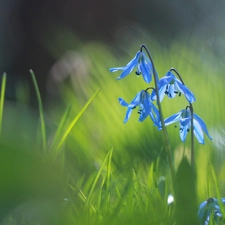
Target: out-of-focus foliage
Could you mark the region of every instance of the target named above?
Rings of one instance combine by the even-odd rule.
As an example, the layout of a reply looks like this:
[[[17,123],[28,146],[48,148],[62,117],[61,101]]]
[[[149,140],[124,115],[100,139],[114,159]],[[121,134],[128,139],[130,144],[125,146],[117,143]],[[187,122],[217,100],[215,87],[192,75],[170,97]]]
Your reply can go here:
[[[176,221],[185,224],[191,216],[196,225],[197,205],[209,197],[219,197],[217,189],[222,197],[224,193],[224,136],[223,104],[225,96],[223,95],[224,83],[223,68],[210,52],[206,52],[201,44],[197,40],[187,47],[182,43],[175,43],[170,46],[163,47],[155,41],[146,39],[145,43],[151,51],[159,77],[163,77],[171,67],[175,67],[182,76],[185,83],[194,94],[197,100],[193,105],[195,113],[199,115],[206,123],[214,141],[206,140],[206,145],[201,145],[195,142],[195,150],[196,174],[189,168],[190,150],[190,136],[185,144],[180,142],[178,129],[173,126],[168,127],[169,135],[180,186],[177,203],[178,207],[174,207],[174,203],[167,205],[167,197],[172,191],[170,177],[164,148],[162,135],[149,119],[139,124],[137,114],[134,109],[128,122],[123,125],[126,109],[118,104],[118,97],[122,97],[129,102],[137,92],[147,87],[141,78],[137,78],[135,74],[118,81],[116,79],[120,74],[110,73],[108,68],[116,66],[125,65],[138,49],[141,43],[137,41],[126,50],[124,46],[116,49],[112,46],[105,45],[101,43],[87,43],[75,42],[76,50],[67,51],[56,63],[50,72],[48,82],[49,104],[44,106],[44,116],[47,133],[47,149],[42,149],[40,123],[38,113],[17,104],[5,103],[3,114],[2,141],[0,151],[0,171],[3,171],[0,188],[1,192],[1,214],[5,224],[35,224],[36,220],[43,224],[57,224],[55,220],[62,224],[172,224]],[[59,155],[53,162],[49,156],[51,143],[60,121],[64,121],[60,127],[59,142],[63,134],[76,116],[80,113],[85,105],[100,87],[100,91],[90,104],[81,115],[73,128],[66,138]],[[186,101],[184,96],[173,99],[165,99],[162,105],[165,118],[186,107]],[[50,47],[58,56],[63,49],[63,43],[60,50]],[[180,211],[184,203],[185,211]],[[67,105],[71,105],[65,113]],[[217,181],[213,175],[215,171]],[[61,120],[63,113],[65,118]]]

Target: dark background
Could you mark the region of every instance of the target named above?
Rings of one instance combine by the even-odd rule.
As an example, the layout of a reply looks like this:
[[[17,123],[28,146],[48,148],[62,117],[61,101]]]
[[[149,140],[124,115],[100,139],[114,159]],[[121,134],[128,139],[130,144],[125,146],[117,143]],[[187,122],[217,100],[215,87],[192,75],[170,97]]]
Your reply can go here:
[[[7,85],[7,98],[14,99],[15,95],[14,90],[18,79],[27,80],[31,83],[29,69],[32,68],[35,72],[41,92],[44,98],[46,91],[45,85],[47,73],[55,61],[43,44],[42,40],[47,36],[51,40],[51,34],[57,26],[65,27],[73,32],[76,36],[84,41],[96,40],[105,42],[111,45],[118,39],[120,34],[135,27],[140,27],[148,31],[152,37],[166,43],[171,41],[178,40],[185,36],[186,39],[191,38],[200,38],[216,51],[220,49],[217,45],[217,40],[223,40],[225,19],[224,18],[225,1],[219,0],[170,0],[141,0],[137,1],[113,0],[57,0],[53,1],[47,0],[32,1],[28,0],[1,0],[0,5],[0,73],[7,72],[8,78]]]

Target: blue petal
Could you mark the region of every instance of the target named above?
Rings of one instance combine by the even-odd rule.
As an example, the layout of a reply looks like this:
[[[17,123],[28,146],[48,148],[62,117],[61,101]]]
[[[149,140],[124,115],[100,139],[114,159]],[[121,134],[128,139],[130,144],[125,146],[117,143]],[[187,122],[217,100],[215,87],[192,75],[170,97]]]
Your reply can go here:
[[[198,217],[201,222],[201,225],[205,225],[208,224],[210,217],[210,215],[212,212],[217,213],[215,212],[220,213],[220,208],[218,204],[218,200],[215,198],[210,198],[206,201],[202,202],[198,210]],[[216,215],[219,216],[219,214]]]
[[[187,131],[188,127],[186,126],[184,126],[180,125],[180,137],[183,143],[186,139],[186,137],[188,132]]]
[[[165,76],[159,80],[158,85],[159,89],[164,86],[168,85],[173,79],[173,77],[169,76]]]
[[[166,87],[166,86],[163,87],[159,89],[159,95],[160,101],[161,103],[165,95]]]
[[[173,77],[166,75],[157,82],[159,93],[160,103],[163,99],[165,94],[166,88],[166,87],[173,79]],[[151,98],[153,102],[153,100],[156,100],[156,93],[154,89],[152,92]]]
[[[151,98],[152,102],[153,101],[157,99],[156,94],[155,88],[153,91],[152,89]]]
[[[194,94],[184,85],[178,80],[176,80],[176,84],[179,86],[180,90],[185,96],[187,100],[191,103],[192,103],[196,100]]]
[[[161,103],[165,95],[166,87],[167,86],[162,86],[159,90],[159,95],[160,101]],[[157,99],[155,88],[152,92],[151,96],[151,100],[153,101]]]
[[[208,202],[206,201],[205,201],[202,203],[201,204],[198,210],[198,217],[201,222],[200,225],[206,225],[210,218],[211,210],[209,207],[207,207]]]
[[[149,114],[148,114],[146,110],[145,110],[140,114],[139,121],[140,122],[141,122],[145,120]]]
[[[181,111],[171,116],[164,120],[165,126],[169,125],[179,120],[183,111],[182,109]]]
[[[196,137],[199,143],[204,144],[204,135],[201,127],[197,120],[194,119],[193,121],[194,125],[194,134]]]
[[[139,92],[131,102],[128,106],[128,107],[133,108],[139,105],[141,102],[146,92],[143,90]]]
[[[212,140],[212,137],[209,135],[206,125],[202,119],[196,114],[194,114],[194,119],[198,122],[202,129],[211,140]]]
[[[111,68],[110,71],[113,72],[120,70],[124,70],[121,74],[117,79],[117,80],[121,79],[125,77],[132,72],[134,68],[138,65],[138,61],[140,56],[140,51],[138,51],[134,58],[125,66],[123,67]]]
[[[191,115],[190,117],[182,118],[180,118],[180,123],[183,127],[184,126],[188,125],[191,121]]]
[[[116,72],[120,70],[123,70],[127,67],[125,66],[126,67],[122,67],[110,68],[109,71],[112,72]]]
[[[151,102],[150,106],[151,106],[149,113],[150,118],[151,118],[155,126],[157,126],[160,131],[161,128],[161,124],[159,111],[157,107],[152,103],[151,95],[149,94],[148,93],[148,97],[150,104]]]
[[[171,77],[172,79],[176,79],[176,76],[169,70],[165,76],[166,77]]]
[[[121,98],[118,99],[120,104],[123,106],[124,106],[128,107],[128,103]]]
[[[201,221],[204,217],[205,212],[204,208],[206,207],[207,203],[207,201],[205,201],[201,203],[198,210],[198,216]]]
[[[145,92],[145,94],[143,98],[142,102],[140,106],[141,106],[142,111],[140,115],[139,120],[141,122],[146,119],[149,114],[149,113],[151,109],[151,105],[152,105],[149,93],[147,92]]]
[[[130,117],[132,110],[132,108],[128,108],[126,114],[124,121],[124,123],[126,123]]]
[[[162,128],[161,123],[160,116],[159,112],[157,108],[153,103],[152,106],[152,107],[149,113],[149,115],[153,122],[156,127],[157,125],[158,130],[161,130]]]
[[[152,65],[150,61],[147,57],[144,52],[143,52],[141,56],[140,64],[140,68],[143,78],[146,83],[150,83],[152,78],[151,76],[152,70]]]
[[[168,87],[168,91],[167,89],[168,93],[167,96],[170,98],[174,98],[176,95],[175,91],[176,92],[177,91],[174,84],[170,84]]]
[[[225,204],[225,198],[221,198],[222,203]]]

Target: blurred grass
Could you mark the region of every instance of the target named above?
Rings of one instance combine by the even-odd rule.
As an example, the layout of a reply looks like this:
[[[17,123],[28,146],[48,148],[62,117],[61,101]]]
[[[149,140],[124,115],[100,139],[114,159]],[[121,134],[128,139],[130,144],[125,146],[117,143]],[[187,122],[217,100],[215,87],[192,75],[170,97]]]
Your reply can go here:
[[[5,72],[2,76],[1,89],[1,95],[0,104],[1,102],[0,107],[0,135],[1,137],[2,125],[3,112],[4,106],[5,94],[6,78],[6,74]]]
[[[74,40],[74,48],[80,47],[75,52],[80,57],[79,70],[74,69],[58,86],[58,103],[50,103],[51,107],[46,110],[41,110],[42,120],[37,120],[41,115],[19,104],[6,103],[4,107],[2,133],[0,170],[5,172],[0,186],[5,188],[1,192],[3,200],[0,208],[3,209],[8,203],[7,210],[2,210],[1,218],[4,224],[34,224],[42,218],[41,224],[56,224],[54,219],[58,218],[58,224],[91,224],[176,224],[196,224],[197,206],[209,197],[215,197],[224,196],[224,150],[216,145],[217,136],[212,135],[215,141],[211,141],[206,138],[206,145],[200,145],[195,140],[196,166],[196,175],[190,168],[188,162],[190,158],[190,136],[185,144],[179,140],[179,131],[172,125],[168,129],[180,186],[177,205],[167,203],[167,198],[171,191],[171,181],[161,132],[156,129],[148,118],[142,123],[138,123],[138,113],[134,110],[127,124],[122,124],[127,109],[119,105],[117,97],[121,97],[130,102],[138,92],[147,87],[142,78],[132,74],[121,80],[117,81],[118,74],[108,72],[110,67],[126,65],[138,50],[141,43],[135,43],[126,51],[124,47],[115,49],[102,43],[82,43]],[[151,51],[159,77],[163,77],[171,67],[175,67],[181,75],[186,84],[195,95],[197,100],[193,105],[195,111],[206,123],[210,133],[215,134],[219,133],[221,142],[223,147],[225,135],[220,132],[224,126],[223,103],[225,99],[223,83],[225,79],[223,75],[224,68],[215,61],[209,61],[214,57],[197,41],[193,42],[191,46],[186,46],[182,43],[174,43],[170,46],[165,47],[152,40],[146,40],[146,44]],[[175,99],[165,99],[162,105],[165,118],[183,109],[187,104],[183,96]],[[46,128],[47,146],[49,153],[54,155],[54,162],[44,155],[41,139],[36,139],[37,128],[44,120]],[[60,45],[59,49],[53,49],[54,43],[48,48],[58,57],[62,52],[73,48],[73,42],[69,41],[64,49],[59,37]],[[47,211],[51,218],[46,218],[41,210],[43,205],[54,210]],[[73,41],[73,34],[67,34],[66,37]],[[91,97],[99,88],[100,92]],[[37,215],[33,216],[33,211],[38,211]],[[50,190],[54,190],[49,196]]]

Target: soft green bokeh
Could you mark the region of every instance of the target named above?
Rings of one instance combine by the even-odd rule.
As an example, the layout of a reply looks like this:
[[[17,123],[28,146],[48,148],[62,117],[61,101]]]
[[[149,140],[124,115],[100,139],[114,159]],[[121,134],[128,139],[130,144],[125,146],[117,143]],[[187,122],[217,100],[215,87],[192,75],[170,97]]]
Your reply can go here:
[[[197,101],[193,104],[195,113],[199,115],[206,123],[213,140],[206,139],[206,145],[199,145],[195,139],[195,151],[196,173],[191,170],[188,162],[190,158],[190,135],[184,144],[180,141],[178,128],[169,125],[168,130],[180,187],[178,195],[177,207],[175,211],[173,203],[167,206],[167,196],[172,192],[170,174],[165,153],[162,132],[156,129],[148,117],[143,123],[138,122],[138,113],[134,110],[127,124],[122,123],[127,109],[118,103],[118,97],[122,97],[129,102],[133,99],[137,92],[148,87],[144,82],[142,77],[138,77],[133,73],[121,80],[117,81],[118,73],[110,73],[108,68],[127,64],[139,49],[141,41],[137,40],[127,49],[123,46],[117,48],[101,43],[83,43],[67,33],[68,41],[64,48],[62,42],[59,49],[54,49],[53,45],[49,45],[50,52],[57,57],[70,48],[70,56],[76,56],[74,61],[69,58],[61,60],[57,71],[65,67],[65,62],[70,66],[75,65],[74,69],[66,74],[67,78],[58,84],[57,103],[51,102],[46,107],[44,116],[47,135],[47,151],[42,148],[40,124],[38,113],[17,104],[10,104],[6,102],[3,113],[2,137],[5,145],[1,147],[1,159],[6,163],[0,164],[0,170],[6,170],[6,165],[14,171],[22,164],[24,168],[20,170],[16,182],[12,174],[4,173],[1,185],[7,189],[8,196],[14,196],[17,190],[30,191],[30,195],[20,194],[20,198],[13,204],[9,204],[4,224],[14,224],[17,220],[15,208],[25,211],[29,208],[36,207],[40,210],[42,203],[51,207],[55,204],[59,218],[66,224],[172,224],[176,221],[183,224],[188,222],[196,225],[197,206],[209,197],[215,197],[224,196],[224,124],[223,106],[224,98],[224,68],[217,58],[200,42],[196,40],[187,46],[181,42],[175,42],[169,46],[163,47],[157,42],[146,38],[145,43],[151,51],[159,77],[163,77],[171,67],[176,68],[191,91],[195,94]],[[78,120],[66,139],[56,160],[52,160],[48,151],[55,151],[49,147],[59,125],[58,143],[63,136],[65,130],[99,88],[99,92]],[[174,99],[165,98],[162,104],[163,112],[165,118],[179,111],[188,105],[185,99],[183,95]],[[47,202],[42,202],[43,196],[38,199],[37,194],[48,193],[50,187],[55,191]],[[28,211],[22,217],[21,224],[34,224],[39,215],[29,220],[26,215],[32,213]],[[15,152],[15,159],[11,161],[4,152],[11,151],[11,147],[3,147],[11,145]],[[69,103],[71,106],[66,113],[59,127],[60,121]],[[26,175],[27,172],[38,175],[37,179]],[[36,171],[35,164],[42,165],[46,166]],[[45,222],[53,224],[53,220],[47,218]],[[14,202],[13,198],[8,197],[9,201]],[[19,209],[23,203],[25,208]]]

